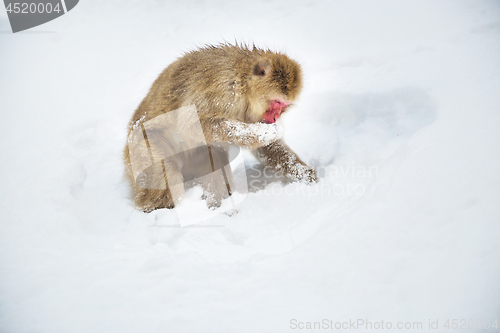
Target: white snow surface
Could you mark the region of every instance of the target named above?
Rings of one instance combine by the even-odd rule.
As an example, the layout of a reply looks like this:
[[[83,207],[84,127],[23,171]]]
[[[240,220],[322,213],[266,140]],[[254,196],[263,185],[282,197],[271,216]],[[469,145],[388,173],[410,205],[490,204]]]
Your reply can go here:
[[[0,134],[0,332],[295,332],[290,323],[366,319],[376,322],[424,322],[439,320],[440,331],[446,319],[500,319],[500,65],[500,5],[498,1],[283,1],[109,1],[83,0],[65,16],[25,32],[12,34],[3,8],[0,12],[0,109],[3,125]],[[268,170],[246,155],[250,192],[233,216],[221,215],[195,226],[180,228],[174,211],[164,209],[147,214],[134,210],[123,177],[122,152],[130,117],[161,70],[186,51],[205,44],[225,41],[244,41],[284,52],[301,63],[305,74],[304,89],[298,103],[283,116],[284,138],[303,160],[319,171],[320,182],[312,185],[267,180]]]

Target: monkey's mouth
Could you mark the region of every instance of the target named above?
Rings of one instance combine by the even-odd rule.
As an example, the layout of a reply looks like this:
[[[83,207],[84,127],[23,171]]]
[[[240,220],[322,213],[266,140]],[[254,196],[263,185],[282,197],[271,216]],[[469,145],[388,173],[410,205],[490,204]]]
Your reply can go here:
[[[267,109],[263,116],[262,121],[266,123],[271,124],[275,123],[279,118],[281,114],[291,103],[279,99],[275,99],[270,101],[268,111]]]

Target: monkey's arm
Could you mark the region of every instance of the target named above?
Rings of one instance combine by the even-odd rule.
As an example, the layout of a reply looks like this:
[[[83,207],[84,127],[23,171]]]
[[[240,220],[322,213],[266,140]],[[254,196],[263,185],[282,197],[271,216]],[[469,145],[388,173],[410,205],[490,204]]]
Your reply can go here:
[[[276,124],[272,124],[258,123],[250,124],[234,120],[230,120],[222,118],[210,118],[201,121],[205,136],[208,143],[215,142],[230,142],[238,145],[244,148],[255,149],[269,144],[282,136],[282,129],[280,125]]]
[[[287,177],[295,181],[301,181],[310,184],[316,183],[318,179],[315,170],[307,166],[288,146],[282,139],[279,139],[265,146],[258,148],[256,154],[259,160],[266,166],[274,168],[275,170],[283,172]]]

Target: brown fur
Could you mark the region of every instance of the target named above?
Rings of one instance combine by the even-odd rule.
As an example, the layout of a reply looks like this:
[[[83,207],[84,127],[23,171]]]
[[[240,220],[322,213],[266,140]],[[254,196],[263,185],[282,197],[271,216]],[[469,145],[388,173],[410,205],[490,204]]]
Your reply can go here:
[[[252,47],[225,44],[216,46],[207,46],[186,54],[168,66],[159,76],[153,84],[149,92],[137,109],[131,119],[128,133],[149,120],[173,110],[191,105],[196,106],[205,138],[207,143],[222,142],[232,142],[244,148],[258,149],[257,154],[266,165],[279,169],[294,180],[313,182],[317,180],[314,170],[308,168],[283,141],[265,142],[249,130],[245,135],[235,135],[234,124],[244,127],[259,122],[268,108],[270,101],[278,98],[291,102],[297,99],[302,87],[302,77],[300,65],[283,54]],[[150,181],[157,184],[167,181],[163,178],[176,179],[176,185],[153,190],[141,187],[131,173],[130,150],[136,149],[128,142],[124,151],[124,156],[128,180],[132,185],[135,205],[140,209],[147,212],[161,208],[172,208],[183,194],[182,177],[179,168],[179,164],[174,161],[166,161],[162,164],[157,163],[149,171]],[[209,206],[218,206],[224,197],[222,190],[211,188],[218,182],[208,182],[203,186]],[[164,141],[154,143],[166,148],[169,144],[168,133],[162,133],[159,137]],[[223,161],[228,158],[222,149],[212,154],[215,158]],[[227,187],[232,182],[232,175],[226,175]]]

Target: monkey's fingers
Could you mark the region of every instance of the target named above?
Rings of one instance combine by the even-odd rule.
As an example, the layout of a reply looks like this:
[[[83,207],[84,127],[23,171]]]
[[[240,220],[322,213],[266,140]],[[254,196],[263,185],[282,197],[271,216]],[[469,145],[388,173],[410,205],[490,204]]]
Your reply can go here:
[[[305,173],[304,178],[303,177],[302,181],[309,185],[312,185],[318,182],[319,179],[318,178],[315,170],[313,169],[308,169]]]
[[[306,165],[300,164],[297,163],[288,167],[286,174],[289,178],[295,181],[299,181],[307,184],[312,185],[318,182],[318,178],[314,169],[310,168]]]

